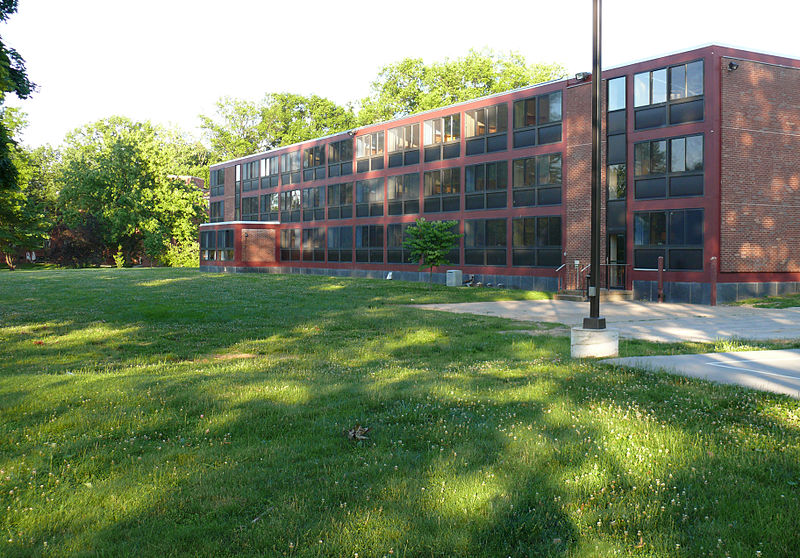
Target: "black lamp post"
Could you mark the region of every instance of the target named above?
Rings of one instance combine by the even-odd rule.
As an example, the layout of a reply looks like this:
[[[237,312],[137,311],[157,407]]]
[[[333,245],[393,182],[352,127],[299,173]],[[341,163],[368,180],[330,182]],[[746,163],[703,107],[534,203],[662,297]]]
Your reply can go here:
[[[598,278],[600,274],[600,232],[601,180],[601,122],[600,118],[601,110],[601,38],[602,0],[593,0],[593,59],[592,82],[592,184],[591,207],[591,250],[589,284],[590,316],[583,319],[583,329],[606,329],[606,322],[604,317],[600,317],[599,310],[599,301]]]

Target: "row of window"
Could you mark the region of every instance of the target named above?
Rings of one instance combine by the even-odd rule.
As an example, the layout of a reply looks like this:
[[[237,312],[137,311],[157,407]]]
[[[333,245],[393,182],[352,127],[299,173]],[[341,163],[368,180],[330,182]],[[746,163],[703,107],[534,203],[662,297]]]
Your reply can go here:
[[[424,161],[429,162],[460,157],[461,112],[449,115],[424,121],[420,139],[420,123],[414,123],[389,129],[384,142],[384,132],[380,131],[305,149],[236,165],[236,180],[243,193],[260,188],[272,188],[282,184],[291,184],[353,174],[353,155],[358,173],[384,169],[384,146],[388,157],[387,163],[389,168],[417,164],[420,160],[420,146],[424,147]],[[531,97],[514,103],[513,129],[515,130],[513,147],[521,147],[561,142],[562,92],[557,92]],[[507,149],[508,107],[505,103],[464,111],[464,136],[466,140],[466,154],[471,155]],[[223,195],[224,170],[220,169],[212,176],[213,196]]]
[[[264,194],[260,198],[260,221],[298,222],[303,221],[321,220],[326,219],[346,219],[356,217],[384,216],[384,196],[387,201],[387,215],[420,214],[420,173],[388,176],[385,191],[383,178]],[[561,204],[562,159],[560,154],[549,154],[514,160],[512,168],[513,207]],[[508,161],[465,166],[464,192],[466,210],[507,208]],[[461,210],[461,169],[457,167],[423,172],[423,199],[422,212],[431,213]],[[246,220],[259,220],[259,197],[242,198],[241,219]],[[214,216],[220,216],[221,206],[215,206]]]
[[[327,247],[327,262],[385,263],[412,263],[409,251],[404,245],[408,223],[381,225],[366,225],[322,228],[286,229],[280,231],[280,260],[285,261],[325,261]],[[557,267],[561,262],[561,216],[556,216],[515,218],[511,220],[511,253],[513,266],[534,267]],[[463,261],[465,265],[506,266],[508,246],[507,219],[464,220],[464,256]],[[457,246],[449,255],[450,264],[460,264],[462,260]]]
[[[397,263],[411,263],[403,245],[407,224],[388,224],[386,228],[386,254],[384,254],[384,225],[365,225],[321,228],[285,229],[281,231],[281,261],[325,261],[326,233],[327,229],[327,261],[334,262]],[[703,270],[704,209],[683,209],[634,212],[634,268],[639,269],[657,269],[659,256],[664,258],[664,269],[676,271]],[[561,262],[562,229],[560,216],[515,218],[511,220],[512,266],[557,267]],[[464,265],[501,266],[507,265],[507,219],[464,220]],[[234,230],[227,229],[216,231],[202,231],[199,236],[202,259],[212,261],[228,261],[234,258]],[[460,264],[460,257],[456,249],[450,256],[451,263]]]

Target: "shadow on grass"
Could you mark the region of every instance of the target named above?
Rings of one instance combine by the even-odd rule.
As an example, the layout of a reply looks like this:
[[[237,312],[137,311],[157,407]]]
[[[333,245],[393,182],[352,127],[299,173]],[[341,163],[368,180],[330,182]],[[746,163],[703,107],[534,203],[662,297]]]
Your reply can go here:
[[[2,525],[11,536],[2,553],[27,556],[45,552],[42,542],[61,554],[182,555],[417,556],[591,556],[620,552],[658,555],[761,551],[766,555],[787,555],[796,542],[798,427],[770,415],[772,406],[793,405],[782,398],[670,377],[569,361],[566,338],[500,335],[509,322],[490,317],[454,316],[380,303],[380,288],[366,288],[358,281],[331,281],[298,277],[236,277],[195,274],[153,284],[82,290],[115,299],[149,298],[148,307],[168,307],[168,313],[145,316],[134,304],[79,314],[48,297],[37,299],[55,319],[72,320],[63,336],[102,323],[113,331],[128,331],[123,343],[100,342],[111,362],[85,362],[76,376],[43,376],[41,372],[52,353],[16,369],[7,365],[0,378],[0,467],[8,477],[0,501],[8,510]],[[360,423],[372,428],[369,441],[350,442],[342,432]],[[22,304],[15,324],[31,324],[36,313]],[[256,356],[222,362],[207,356],[234,352]],[[203,313],[213,318],[202,324],[192,323]],[[56,365],[45,372],[65,372]]]

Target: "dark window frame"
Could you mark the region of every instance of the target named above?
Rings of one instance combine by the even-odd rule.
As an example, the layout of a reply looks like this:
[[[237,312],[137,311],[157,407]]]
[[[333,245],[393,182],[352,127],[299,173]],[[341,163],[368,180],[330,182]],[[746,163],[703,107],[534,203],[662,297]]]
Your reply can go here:
[[[372,225],[356,225],[354,237],[355,257],[355,262],[360,263],[385,263],[384,252],[384,224],[374,224]]]
[[[664,256],[664,271],[703,271],[704,266],[705,219],[704,208],[683,208],[681,209],[671,209],[640,211],[634,212],[634,270],[657,270],[657,256]],[[692,254],[700,266],[689,267],[679,266],[681,259],[685,259]],[[695,221],[693,230],[690,218],[699,216],[699,224]],[[663,223],[663,231],[652,228]],[[643,260],[652,262],[651,266],[642,265]],[[655,215],[661,223],[653,224]],[[699,225],[699,235],[696,229]],[[680,231],[673,229],[680,227]],[[677,241],[680,236],[682,242]]]
[[[325,261],[325,251],[326,247],[325,228],[323,227],[302,228],[302,242],[301,247],[302,257],[302,261],[321,262]]]
[[[634,143],[633,185],[635,199],[663,199],[693,197],[703,196],[705,192],[705,147],[704,134],[700,133],[649,140]],[[688,141],[699,138],[700,154],[699,168],[695,165],[690,169],[685,169],[690,161],[689,156]],[[653,144],[664,143],[664,151],[663,172],[661,171],[662,165],[658,162],[657,172],[653,172],[654,161]],[[673,166],[675,154],[675,146],[683,143],[683,162],[684,170],[673,170]],[[649,193],[646,188],[663,188],[663,195]],[[645,145],[649,154],[645,156]],[[679,188],[685,188],[683,193]]]
[[[385,142],[385,131],[379,131],[361,135],[356,137],[356,145],[355,149],[356,161],[356,172],[360,173],[377,170],[382,170],[384,166]]]
[[[438,169],[423,172],[423,213],[435,213],[455,211],[461,211],[461,167],[452,167],[448,168]]]
[[[260,195],[260,213],[262,221],[280,221],[280,196],[278,192],[273,192]]]
[[[677,125],[689,122],[703,122],[705,115],[704,97],[705,91],[705,69],[703,58],[635,73],[633,77],[634,113],[634,129],[640,130]],[[701,90],[689,96],[689,82],[688,71],[689,67],[699,64]],[[683,89],[687,96],[673,98],[674,87],[673,83],[675,70],[683,68],[685,85]],[[659,98],[654,101],[654,74],[664,72],[664,99]],[[646,75],[646,103],[641,98],[639,83],[644,83],[644,79],[639,77]]]
[[[210,202],[209,207],[209,222],[224,222],[224,200]]]
[[[302,156],[303,175],[302,179],[304,182],[326,179],[326,145],[317,145],[302,149]]]
[[[512,207],[526,207],[556,205],[560,205],[562,201],[563,175],[563,157],[561,152],[554,152],[524,158],[514,159],[512,163]],[[558,161],[557,180],[552,175],[554,158]],[[541,168],[547,163],[548,172],[547,181],[544,181],[544,174]],[[533,181],[529,180],[532,173]],[[529,167],[533,167],[532,172]]]
[[[328,143],[328,176],[331,178],[351,175],[353,171],[354,139],[352,137],[338,141]]]
[[[508,104],[506,102],[464,111],[464,134],[467,156],[508,150]],[[494,121],[494,129],[491,128]]]
[[[457,112],[448,115],[423,121],[423,136],[422,140],[424,153],[424,161],[427,162],[460,157],[461,123],[461,113]]]
[[[210,197],[218,197],[224,195],[224,182],[225,168],[210,171],[209,186],[209,193]]]
[[[280,169],[279,168],[279,156],[272,156],[261,159],[261,189],[275,188],[279,186]]]
[[[512,122],[513,136],[513,147],[518,148],[557,143],[563,140],[563,94],[562,90],[558,90],[514,101],[513,106]],[[554,105],[550,99],[558,97],[558,118],[551,120],[550,107]],[[542,118],[543,106],[547,99],[547,107],[548,115],[546,119]]]
[[[356,217],[375,217],[384,215],[384,204],[385,196],[384,177],[376,178],[357,181],[355,187],[355,213]]]
[[[545,216],[526,216],[512,219],[512,267],[530,267],[553,268],[561,266],[563,244],[562,219],[561,215],[549,215]],[[533,242],[527,242],[530,234]]]
[[[281,185],[299,184],[301,181],[301,170],[302,164],[301,151],[297,150],[281,154],[280,159]]]
[[[508,160],[496,161],[465,166],[464,181],[465,202],[464,207],[466,211],[493,209],[507,209],[508,173],[509,168]],[[490,189],[490,169],[494,169],[494,184]]]
[[[387,215],[397,215],[420,214],[420,172],[398,175],[392,175],[387,178],[387,190],[386,194],[387,202]]]
[[[420,159],[421,140],[420,135],[420,124],[417,122],[391,128],[387,132],[386,144],[386,149],[388,156],[388,168],[420,164]],[[402,129],[402,138],[398,133]]]
[[[303,189],[301,194],[302,200],[302,211],[303,209],[302,219],[304,222],[321,220],[325,220],[326,206],[325,200],[327,187],[323,186],[311,186]]]
[[[241,202],[242,209],[241,214],[241,221],[259,221],[259,209],[260,203],[259,196],[257,195],[253,196],[242,197]]]
[[[352,218],[354,213],[354,182],[341,183],[328,185],[327,198],[327,216],[328,220],[347,219]]]
[[[290,228],[280,230],[280,257],[281,261],[300,261],[301,257],[302,233],[300,228]]]
[[[353,240],[354,238],[352,226],[340,226],[336,227],[327,227],[327,261],[332,262],[346,262],[348,263],[353,261]]]
[[[464,220],[464,265],[507,267],[508,243],[507,218],[500,218]],[[502,235],[502,243],[499,242],[498,232]]]
[[[292,222],[301,222],[301,210],[302,206],[301,189],[293,189],[281,192],[280,193],[280,221],[285,223]]]

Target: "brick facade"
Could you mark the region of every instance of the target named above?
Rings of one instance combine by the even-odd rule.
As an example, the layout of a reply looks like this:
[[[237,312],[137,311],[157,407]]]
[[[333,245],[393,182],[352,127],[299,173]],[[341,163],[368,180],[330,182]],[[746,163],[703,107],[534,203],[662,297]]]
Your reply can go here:
[[[800,272],[800,69],[724,57],[721,64],[722,102],[721,228],[721,272]],[[727,64],[732,60],[740,66],[731,72]]]

